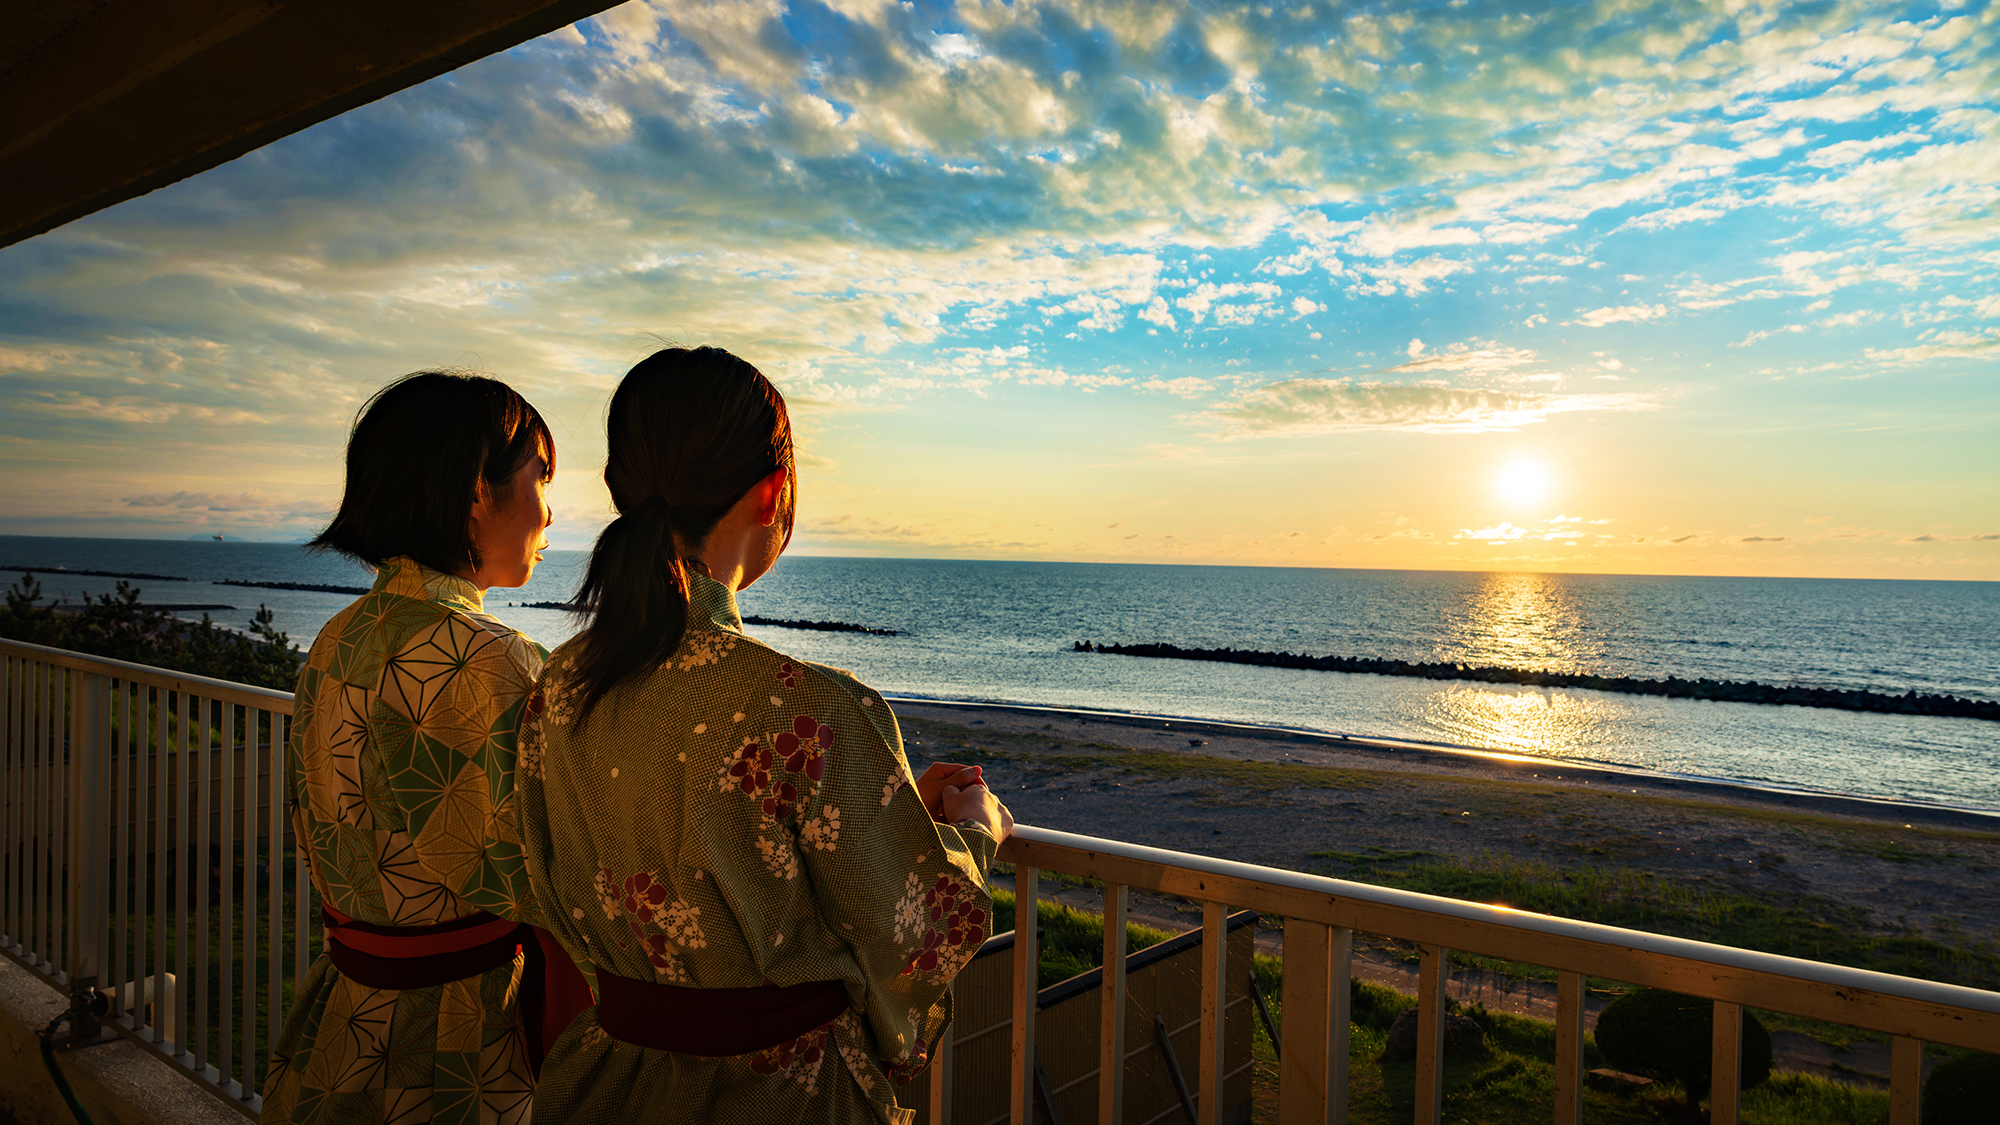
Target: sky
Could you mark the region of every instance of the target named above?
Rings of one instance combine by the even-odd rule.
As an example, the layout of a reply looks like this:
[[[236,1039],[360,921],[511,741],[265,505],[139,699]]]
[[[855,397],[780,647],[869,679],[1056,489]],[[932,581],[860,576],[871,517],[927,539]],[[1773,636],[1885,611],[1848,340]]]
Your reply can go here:
[[[346,429],[366,396],[400,373],[442,367],[494,372],[535,401],[559,437],[553,544],[583,548],[611,516],[601,481],[603,408],[619,376],[662,341],[724,346],[760,366],[787,395],[800,439],[801,515],[793,550],[816,554],[1483,570],[2000,580],[2000,8],[1975,2],[1221,3],[631,2],[0,253],[0,460],[17,486],[0,495],[0,534],[291,539],[312,535],[338,503]]]

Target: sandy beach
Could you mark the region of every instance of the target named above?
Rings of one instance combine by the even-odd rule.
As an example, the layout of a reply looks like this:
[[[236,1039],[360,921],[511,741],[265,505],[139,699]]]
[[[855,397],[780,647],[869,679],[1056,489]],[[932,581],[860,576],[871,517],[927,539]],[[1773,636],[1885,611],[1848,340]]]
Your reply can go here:
[[[2000,814],[1751,787],[1235,725],[1018,707],[893,700],[914,768],[936,759],[976,762],[1022,823],[1293,870],[1364,879],[1372,867],[1437,862],[1478,868],[1530,864],[1560,874],[1588,869],[1640,873],[1696,894],[1738,895],[1815,915],[1835,916],[1880,938],[1921,936],[1954,948],[1989,948],[2000,927]],[[1864,1080],[1887,1071],[1887,1044],[1827,1045],[1780,1033],[1780,1067]],[[1453,993],[1495,1008],[1547,1018],[1553,1013],[1553,985],[1478,970],[1456,973]],[[1415,976],[1404,952],[1387,943],[1362,940],[1355,971],[1363,978],[1413,992]],[[1199,924],[1199,914],[1169,900],[1148,898],[1133,903],[1134,918],[1176,931]],[[1095,891],[1047,882],[1044,894],[1086,909],[1098,909]],[[1278,953],[1277,932],[1260,935],[1260,949]]]

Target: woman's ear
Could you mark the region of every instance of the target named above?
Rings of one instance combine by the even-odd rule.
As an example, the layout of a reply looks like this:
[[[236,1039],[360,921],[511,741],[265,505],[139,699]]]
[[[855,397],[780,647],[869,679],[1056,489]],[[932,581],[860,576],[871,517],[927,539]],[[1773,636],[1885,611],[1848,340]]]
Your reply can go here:
[[[494,514],[493,490],[482,474],[481,475],[476,478],[474,496],[470,511],[470,518],[475,521],[490,519]]]
[[[754,490],[757,502],[756,515],[761,526],[774,526],[779,519],[782,500],[788,477],[788,470],[781,467],[759,481]]]

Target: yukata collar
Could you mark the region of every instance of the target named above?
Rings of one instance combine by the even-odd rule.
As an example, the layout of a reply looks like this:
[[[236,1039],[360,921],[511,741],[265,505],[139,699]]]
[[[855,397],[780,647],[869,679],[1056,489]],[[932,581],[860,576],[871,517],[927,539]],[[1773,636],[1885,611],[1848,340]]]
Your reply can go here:
[[[691,567],[687,567],[687,576],[690,602],[687,621],[688,628],[699,628],[741,633],[743,625],[733,591]]]
[[[441,604],[466,612],[483,613],[483,591],[466,579],[426,567],[406,555],[383,560],[370,593],[388,593]]]

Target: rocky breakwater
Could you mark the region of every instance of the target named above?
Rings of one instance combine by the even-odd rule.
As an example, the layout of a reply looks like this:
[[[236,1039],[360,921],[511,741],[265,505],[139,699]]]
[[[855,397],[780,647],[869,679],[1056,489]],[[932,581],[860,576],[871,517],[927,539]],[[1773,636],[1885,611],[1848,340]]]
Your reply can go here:
[[[1075,643],[1076,652],[1231,663],[1285,668],[1546,687],[1575,688],[1666,697],[1774,705],[1790,705],[1886,713],[1956,717],[2000,721],[2000,703],[1951,695],[1910,691],[1900,694],[1861,690],[1671,676],[1651,679],[1443,662],[1417,662],[1380,658],[1310,655],[1225,648],[1183,647],[1167,643],[1102,644],[1084,640]]]

